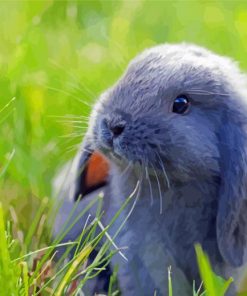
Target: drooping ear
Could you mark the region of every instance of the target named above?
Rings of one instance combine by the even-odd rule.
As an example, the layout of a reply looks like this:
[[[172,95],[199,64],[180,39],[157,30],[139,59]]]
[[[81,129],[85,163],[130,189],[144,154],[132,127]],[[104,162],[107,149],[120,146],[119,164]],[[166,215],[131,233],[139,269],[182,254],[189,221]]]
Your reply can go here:
[[[77,170],[77,176],[74,195],[74,201],[78,200],[78,198],[82,198],[86,195],[97,189],[106,185],[108,179],[109,173],[109,164],[105,157],[100,153],[91,149],[87,142],[83,147],[79,158]]]
[[[247,131],[245,123],[237,115],[226,112],[223,117],[219,133],[220,160],[221,178],[221,185],[219,194],[217,224],[217,236],[219,249],[224,259],[231,265],[235,267],[241,266],[243,264],[244,256],[244,252],[247,246],[247,161]]]
[[[88,215],[81,216],[81,212],[85,210],[90,203],[98,196],[98,191],[94,192],[95,189],[101,187],[107,182],[109,165],[103,156],[92,148],[89,141],[85,138],[82,147],[73,160],[66,164],[54,181],[54,195],[58,200],[58,208],[56,207],[54,215],[55,219],[53,225],[53,237],[57,238],[63,235],[62,242],[74,241],[77,240],[82,230],[83,225],[86,225]],[[88,209],[87,213],[91,215],[92,218],[96,216],[98,205],[97,203]],[[62,256],[67,249],[65,246],[63,248],[59,248],[59,253],[58,257]],[[82,199],[75,207],[74,200]],[[102,191],[106,190],[102,187]]]

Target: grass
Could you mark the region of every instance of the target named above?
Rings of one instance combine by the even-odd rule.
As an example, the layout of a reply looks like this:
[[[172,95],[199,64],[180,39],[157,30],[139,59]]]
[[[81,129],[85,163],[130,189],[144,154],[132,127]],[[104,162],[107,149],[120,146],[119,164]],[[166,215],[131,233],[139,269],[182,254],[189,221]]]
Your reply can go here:
[[[63,229],[58,236],[53,245],[32,252],[23,256],[14,258],[13,251],[19,242],[12,239],[10,229],[5,227],[5,223],[2,206],[0,203],[0,239],[1,243],[0,248],[0,295],[19,295],[23,296],[34,295],[80,295],[80,289],[82,289],[87,281],[98,275],[109,263],[113,255],[119,250],[113,251],[109,251],[113,240],[107,240],[102,246],[97,256],[91,264],[86,263],[92,251],[106,234],[108,230],[118,217],[121,212],[133,197],[132,194],[126,201],[110,222],[97,236],[95,233],[96,227],[100,225],[102,197],[89,205],[88,209],[98,200],[98,217],[89,225],[85,225],[80,236],[77,241],[60,244],[62,237],[66,234]],[[207,257],[203,252],[200,246],[196,245],[196,250],[200,272],[206,290],[201,293],[201,286],[197,292],[193,287],[192,296],[223,296],[233,280],[231,278],[226,281],[214,274]],[[117,288],[113,289],[117,280],[117,271],[114,271],[110,281],[109,295],[120,295]],[[53,259],[60,247],[64,247],[68,247],[65,252],[64,256],[56,263],[56,268],[52,265]],[[169,296],[173,296],[172,285],[171,267],[168,270],[168,282]],[[77,246],[72,259],[66,263],[64,260],[71,248]],[[121,225],[116,234],[121,230]],[[87,212],[86,208],[82,216]],[[30,265],[30,259],[34,264]],[[31,271],[28,266],[32,266]]]
[[[5,229],[2,205],[0,205],[0,237],[1,241],[0,252],[0,289],[1,295],[62,295],[66,294],[73,295],[78,295],[79,289],[83,287],[87,280],[97,275],[109,262],[115,252],[110,252],[106,255],[110,245],[109,241],[103,244],[100,252],[91,264],[85,264],[92,251],[98,244],[107,231],[108,227],[104,228],[96,237],[95,231],[101,215],[92,223],[84,227],[82,236],[83,240],[67,243],[60,244],[61,238],[66,234],[64,230],[55,241],[54,244],[19,257],[14,256],[13,251],[19,242],[12,240],[9,229]],[[65,254],[59,261],[56,261],[56,267],[53,266],[53,259],[60,247],[67,247]],[[76,250],[72,259],[65,263],[64,260],[71,248],[76,246]],[[77,284],[73,289],[73,283]],[[119,213],[113,218],[116,219]],[[90,204],[89,208],[94,204]]]
[[[247,47],[246,29],[247,5],[246,1],[190,1],[57,1],[49,0],[45,1],[0,1],[0,132],[0,194],[1,198],[0,217],[0,295],[21,295],[35,294],[40,287],[45,296],[54,293],[63,293],[69,289],[69,284],[75,276],[78,266],[82,266],[95,242],[92,234],[95,224],[86,230],[88,244],[78,249],[77,256],[62,269],[62,261],[55,266],[51,263],[55,250],[51,237],[52,181],[56,173],[63,164],[73,156],[86,128],[86,123],[92,104],[103,90],[111,85],[123,72],[130,59],[143,49],[164,42],[193,42],[210,48],[221,54],[230,56],[239,61],[242,69],[247,69],[246,51]],[[210,271],[208,262],[198,247],[197,251],[203,279],[209,295],[220,295],[219,287]],[[95,269],[104,260],[100,257],[91,267],[87,267],[82,284],[95,273]],[[102,250],[102,254],[108,249],[106,245]],[[112,282],[117,278],[115,272]]]
[[[75,242],[59,244],[60,238],[59,236],[55,244],[47,247],[13,259],[12,251],[16,243],[11,237],[10,231],[5,226],[2,206],[0,203],[0,239],[1,243],[0,248],[0,295],[19,295],[23,296],[34,295],[80,295],[80,291],[88,280],[98,275],[109,263],[116,252],[109,251],[111,241],[106,241],[101,248],[98,254],[92,263],[88,265],[86,262],[93,249],[96,247],[106,233],[108,229],[131,199],[133,197],[129,197],[123,206],[115,216],[110,224],[96,236],[94,232],[100,220],[101,213],[90,226],[85,226],[79,239]],[[214,274],[207,257],[203,252],[200,246],[196,245],[196,250],[200,272],[206,290],[201,292],[202,285],[197,292],[193,287],[192,296],[223,296],[234,279],[230,279],[226,281]],[[54,256],[59,248],[59,247],[69,246],[64,256],[71,250],[71,246],[77,246],[73,258],[65,264],[63,258],[56,263],[56,267],[52,266]],[[113,289],[117,280],[117,271],[114,271],[110,281],[109,295],[120,295],[118,290]],[[171,267],[168,270],[168,282],[169,296],[173,296],[172,285]],[[30,257],[36,263],[32,265],[32,269],[29,271],[29,265]],[[42,254],[42,257],[37,257],[37,254]],[[62,231],[61,235],[65,235]]]

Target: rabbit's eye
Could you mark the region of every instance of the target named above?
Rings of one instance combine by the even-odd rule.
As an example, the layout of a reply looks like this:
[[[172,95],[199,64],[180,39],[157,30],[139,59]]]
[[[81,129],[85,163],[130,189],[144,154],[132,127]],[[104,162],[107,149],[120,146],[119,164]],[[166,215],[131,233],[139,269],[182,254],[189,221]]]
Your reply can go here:
[[[174,100],[173,107],[172,111],[175,113],[182,114],[184,114],[188,109],[190,105],[189,99],[184,95],[181,95],[179,96]]]

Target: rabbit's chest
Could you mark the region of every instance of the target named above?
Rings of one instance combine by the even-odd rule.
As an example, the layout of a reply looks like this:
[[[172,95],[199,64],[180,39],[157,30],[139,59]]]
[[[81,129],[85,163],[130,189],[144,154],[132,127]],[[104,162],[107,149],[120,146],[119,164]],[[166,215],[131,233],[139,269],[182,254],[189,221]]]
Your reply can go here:
[[[153,201],[153,205],[138,202],[129,218],[125,223],[124,226],[115,240],[115,242],[119,248],[123,248],[123,252],[128,261],[124,260],[122,256],[118,254],[113,258],[113,264],[119,266],[119,279],[122,291],[128,291],[127,295],[153,295],[154,291],[159,295],[167,295],[167,287],[168,269],[172,265],[172,272],[178,286],[173,288],[177,291],[176,295],[181,295],[180,290],[185,291],[187,286],[187,280],[185,274],[177,264],[172,250],[168,231],[166,229],[166,224],[165,211],[160,215],[160,202],[158,199]],[[117,231],[128,214],[131,208],[131,204],[130,207],[124,211],[122,216],[119,222],[115,224],[112,230],[112,234]],[[133,290],[132,294],[128,292]],[[183,295],[187,295],[184,291]]]
[[[162,242],[167,249],[170,246],[172,250],[176,249],[174,245],[187,247],[195,242],[201,242],[207,237],[214,236],[215,223],[217,208],[217,188],[210,186],[206,182],[191,186],[189,184],[180,188],[173,188],[169,190],[165,190],[157,186],[152,186],[152,192],[147,184],[143,184],[140,192],[136,192],[125,209],[121,213],[120,217],[115,224],[116,230],[123,222],[123,227],[118,237],[124,237],[121,240],[125,241],[134,246],[147,245],[154,245]],[[125,191],[124,187],[119,186],[112,194],[109,204],[108,213],[114,213],[123,204],[130,193]]]
[[[162,211],[161,209],[160,200],[154,196],[154,200],[151,206],[150,201],[145,203],[144,200],[139,200],[133,209],[131,207],[133,204],[122,212],[122,219],[115,223],[114,232],[116,232],[121,226],[123,226],[117,238],[118,243],[120,247],[127,247],[126,252],[130,257],[138,254],[142,254],[142,258],[146,257],[149,260],[153,262],[157,260],[161,263],[163,257],[171,256],[174,258],[181,256],[190,256],[191,251],[195,242],[203,241],[205,228],[210,228],[209,221],[202,224],[199,223],[203,222],[198,219],[198,215],[201,209],[197,207],[193,207],[186,209],[172,205],[166,208],[164,204]],[[132,212],[126,221],[124,218],[128,216],[131,210]]]
[[[186,270],[186,276],[193,279],[197,278],[198,274],[194,248],[194,243],[200,243],[214,253],[217,248],[215,236],[215,223],[217,207],[217,189],[201,183],[199,186],[186,186],[180,189],[164,191],[160,191],[158,187],[153,186],[152,197],[150,194],[149,187],[142,186],[142,191],[136,201],[134,196],[128,205],[122,212],[119,218],[113,226],[112,233],[115,233],[120,225],[124,225],[115,241],[119,247],[126,248],[124,252],[129,261],[128,266],[132,266],[134,270],[148,270],[150,274],[158,273],[157,278],[163,278],[167,276],[167,267],[172,266],[182,270]],[[123,195],[119,195],[119,199],[115,197],[109,212],[116,212],[116,206],[120,206],[124,201]],[[123,259],[119,256],[115,260],[124,264]]]

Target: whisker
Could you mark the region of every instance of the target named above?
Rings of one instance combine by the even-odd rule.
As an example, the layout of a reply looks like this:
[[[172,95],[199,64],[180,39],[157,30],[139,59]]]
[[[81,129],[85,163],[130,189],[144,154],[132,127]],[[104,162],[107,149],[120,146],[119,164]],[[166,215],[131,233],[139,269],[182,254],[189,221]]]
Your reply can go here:
[[[163,163],[161,158],[158,152],[155,151],[157,156],[158,156],[160,165],[161,165],[163,173],[165,177],[167,184],[168,188],[170,188],[170,182],[167,174]]]
[[[92,96],[89,94],[88,93],[85,89],[80,88],[76,83],[72,82],[71,83],[70,81],[65,84],[70,87],[72,90],[78,92],[79,90],[79,92],[84,94],[85,92],[85,96],[89,98],[88,99],[91,101],[92,100],[94,96]],[[61,80],[57,79],[58,78],[53,79],[58,83],[60,84],[61,82]]]
[[[80,152],[85,152],[92,153],[92,151],[88,149],[84,148],[82,148],[81,147]]]
[[[190,88],[190,90],[195,91],[200,91],[206,93],[221,94],[217,92],[214,92],[203,89],[195,88]],[[228,94],[230,93],[222,93],[222,94],[226,94],[230,95]]]
[[[210,95],[218,95],[225,96],[229,96],[229,93],[226,93],[212,92],[204,90],[196,89],[188,89],[190,90],[185,90],[189,93],[199,94]]]
[[[160,202],[160,214],[162,214],[163,210],[163,203],[161,191],[161,188],[159,180],[157,173],[153,164],[151,162],[152,169],[153,167],[154,172],[157,182],[159,192]]]
[[[76,149],[74,148],[78,148],[75,150],[79,150],[79,149],[81,145],[81,140],[79,143],[75,143],[71,145],[70,145],[67,147],[66,148],[67,151],[70,151]],[[68,139],[69,141],[68,142],[73,139]]]
[[[61,123],[62,125],[66,127],[74,130],[79,132],[83,131],[88,130],[88,125],[85,123],[80,125],[76,125],[72,124],[71,125],[67,123],[65,124]]]
[[[87,133],[80,133],[81,137],[81,139],[79,143],[76,143],[67,147],[66,149],[66,153],[69,153],[76,150],[78,152],[82,152],[84,151],[89,152],[93,152],[86,149],[87,148],[82,147],[82,145],[81,141],[82,141],[86,134]],[[76,139],[78,138],[76,137],[70,137],[69,139],[69,137],[64,140],[68,143],[75,140]],[[94,137],[92,136],[87,136],[87,139],[94,139]]]
[[[81,142],[78,143],[73,145],[70,145],[67,149],[67,153],[68,153],[75,150],[78,152],[86,152],[91,153],[92,151],[84,147],[83,148]]]
[[[90,99],[90,100],[94,98],[96,95],[92,95],[92,94],[88,92],[88,91],[84,86],[84,90],[82,87],[78,86],[78,83],[80,86],[80,83],[70,82],[68,82],[67,85],[72,87],[72,89],[82,92],[86,92],[88,96]]]
[[[59,136],[61,138],[70,138],[83,137],[83,134],[81,133],[71,133],[71,134]]]
[[[129,163],[120,175],[120,177],[123,177],[129,170],[132,166],[133,165],[130,161]]]
[[[88,123],[88,121],[86,120],[56,120],[57,123],[66,123],[64,124],[69,123],[71,124],[76,123]]]
[[[94,105],[87,103],[89,102],[84,101],[71,93],[68,92],[64,90],[57,88],[49,86],[44,85],[40,85],[43,87],[48,89],[49,90],[56,91],[64,94],[68,96],[73,98],[79,102],[85,105],[90,108],[94,107],[92,106]]]
[[[76,124],[74,123],[71,125],[75,128],[88,128],[88,126],[87,122],[83,122],[83,124]]]
[[[151,205],[152,207],[153,204],[153,200],[154,202],[153,197],[153,192],[151,184],[150,177],[149,175],[147,166],[145,166],[146,178],[148,182],[150,191]]]
[[[141,190],[141,183],[143,182],[138,179],[136,185],[134,189],[130,195],[129,197],[130,201],[136,194],[136,197],[132,205],[130,210],[123,221],[118,229],[114,235],[113,239],[117,238],[116,237],[119,233],[123,227],[126,223],[129,218],[134,210],[135,207],[139,198],[139,194]]]
[[[62,116],[56,115],[48,115],[47,117],[55,118],[68,119],[68,120],[73,119],[81,119],[81,120],[85,118],[85,119],[89,119],[91,117],[82,115],[64,114],[66,115],[60,115]]]
[[[83,92],[86,91],[91,98],[93,98],[97,95],[91,91],[83,82],[82,84],[80,77],[77,76],[70,71],[68,71],[68,69],[57,63],[53,60],[50,59],[49,61],[51,65],[53,65],[55,67],[64,71],[64,73],[69,74],[69,75],[73,80],[74,84],[76,80],[76,82],[78,82],[79,86],[80,84],[82,88],[79,88],[77,85],[78,90],[83,91]]]
[[[70,137],[64,138],[66,137],[61,137],[57,136],[58,140],[57,146],[59,146],[61,150],[61,153],[68,153],[73,151],[74,152],[78,152],[79,150],[82,146],[82,141],[85,135],[84,136],[81,132],[81,137]]]
[[[79,144],[72,145],[66,149],[66,153],[71,153],[69,152],[75,151],[79,153],[80,152],[84,152],[91,153],[93,152],[87,149],[83,149],[85,148],[81,149],[81,147],[80,149],[81,143],[77,143]]]
[[[88,128],[88,126],[81,126],[83,125],[80,126],[76,125],[72,125],[73,128],[78,130],[78,132],[85,130],[89,129]]]
[[[139,184],[139,186],[136,197],[130,210],[125,219],[127,221],[128,219],[131,215],[133,211],[140,196],[142,183],[142,176],[141,179],[138,180]]]

